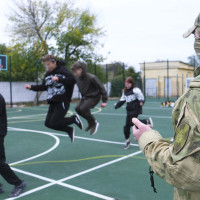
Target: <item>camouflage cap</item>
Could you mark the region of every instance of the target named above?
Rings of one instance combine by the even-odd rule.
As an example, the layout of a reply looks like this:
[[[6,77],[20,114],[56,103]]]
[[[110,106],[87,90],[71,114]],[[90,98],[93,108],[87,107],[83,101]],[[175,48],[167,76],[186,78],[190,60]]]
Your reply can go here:
[[[188,31],[183,34],[183,37],[186,38],[190,36],[195,30],[199,25],[200,27],[200,12],[196,19],[194,24]]]

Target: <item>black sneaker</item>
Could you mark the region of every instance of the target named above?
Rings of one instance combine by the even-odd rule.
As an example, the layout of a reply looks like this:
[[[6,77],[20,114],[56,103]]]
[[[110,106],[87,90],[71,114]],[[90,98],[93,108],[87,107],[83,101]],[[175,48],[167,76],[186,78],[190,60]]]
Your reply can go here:
[[[85,130],[87,132],[92,128],[90,127],[92,126],[88,125]]]
[[[13,198],[18,196],[22,194],[25,189],[26,189],[27,185],[25,181],[24,181],[19,185],[14,187],[13,191],[9,194],[9,198]]]
[[[68,134],[70,138],[72,143],[74,142],[75,133],[75,129],[74,126]]]
[[[75,117],[75,123],[82,131],[83,127],[83,124],[78,114],[76,114]]]
[[[3,187],[1,183],[0,185],[0,194],[3,193],[4,193]]]
[[[91,130],[90,134],[93,135],[95,135],[97,132],[99,127],[99,123],[96,121],[95,120],[95,124],[91,126]]]
[[[124,148],[126,150],[130,148],[130,143],[131,145],[130,141],[128,142],[126,142],[126,144]]]
[[[147,125],[150,125],[152,129],[153,127],[153,122],[152,118],[148,118],[150,119],[147,119]]]

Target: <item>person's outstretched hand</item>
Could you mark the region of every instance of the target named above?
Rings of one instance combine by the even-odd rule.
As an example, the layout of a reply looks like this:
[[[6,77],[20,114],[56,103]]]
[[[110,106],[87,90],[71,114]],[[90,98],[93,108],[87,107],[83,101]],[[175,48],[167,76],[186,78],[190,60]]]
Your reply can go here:
[[[150,130],[152,129],[148,126],[139,121],[137,118],[133,118],[132,121],[135,125],[133,127],[133,132],[134,138],[137,142],[138,141],[141,135],[145,132]]]
[[[102,102],[100,106],[102,107],[102,108],[107,106],[107,103]]]
[[[31,85],[27,84],[24,86],[27,90],[30,90],[31,89]]]

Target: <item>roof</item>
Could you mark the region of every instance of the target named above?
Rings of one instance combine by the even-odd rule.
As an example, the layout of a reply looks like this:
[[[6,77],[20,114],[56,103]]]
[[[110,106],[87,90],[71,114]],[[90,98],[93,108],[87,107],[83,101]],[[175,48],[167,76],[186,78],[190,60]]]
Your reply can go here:
[[[173,60],[175,61],[168,61],[170,63],[174,62],[178,62],[183,64],[187,64],[186,65],[194,67],[194,66],[182,61],[178,60]],[[167,63],[167,60],[165,61],[159,61],[149,62],[145,62],[146,63],[145,64],[152,63],[150,64],[155,63]],[[144,64],[144,62],[142,63],[138,63],[141,64],[139,65]]]

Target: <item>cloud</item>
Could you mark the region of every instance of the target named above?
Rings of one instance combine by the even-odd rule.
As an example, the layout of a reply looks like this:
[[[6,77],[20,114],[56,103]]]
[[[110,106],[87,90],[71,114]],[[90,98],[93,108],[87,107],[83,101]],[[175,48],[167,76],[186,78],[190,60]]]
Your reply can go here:
[[[81,8],[90,8],[98,17],[98,22],[106,31],[106,35],[104,47],[99,51],[106,57],[109,51],[111,53],[106,62],[111,62],[117,60],[136,66],[138,70],[138,62],[149,61],[154,61],[158,59],[181,60],[186,61],[187,57],[194,54],[193,43],[193,36],[187,39],[183,39],[182,35],[189,27],[193,25],[195,19],[199,12],[200,5],[200,1],[194,0],[181,0],[177,1],[171,0],[166,1],[162,0],[83,0],[77,0],[76,4]],[[4,29],[6,26],[6,18],[1,14],[0,22],[3,28],[0,29],[0,42],[4,41],[9,42],[10,38],[6,36]],[[8,8],[4,2],[0,1],[0,7],[2,5],[5,13]]]

